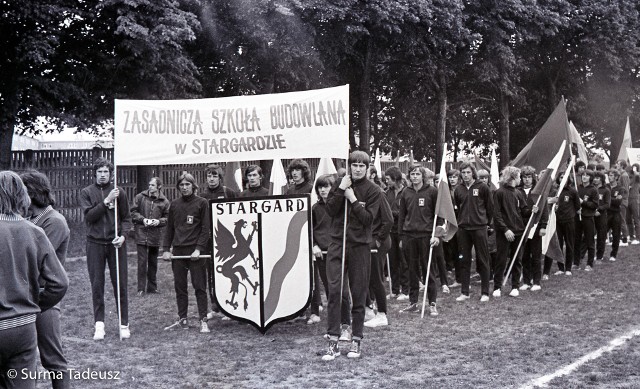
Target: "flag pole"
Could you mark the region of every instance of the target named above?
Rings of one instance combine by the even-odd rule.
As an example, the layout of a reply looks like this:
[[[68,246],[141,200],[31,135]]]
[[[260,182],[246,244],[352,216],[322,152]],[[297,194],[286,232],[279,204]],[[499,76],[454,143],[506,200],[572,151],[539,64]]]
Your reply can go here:
[[[423,299],[421,313],[421,318],[424,318],[424,314],[425,310],[427,295],[428,284],[432,259],[433,251],[433,245],[432,247],[429,241],[430,246],[429,250],[429,254],[426,272],[426,277],[424,283]],[[431,237],[432,240],[435,235],[436,224],[437,220],[437,214],[434,214],[434,219]]]
[[[344,275],[346,256],[346,239],[347,229],[348,207],[348,200],[345,196],[345,208],[343,226],[342,248],[341,259],[341,265],[340,288],[340,293],[339,302],[340,312],[342,312],[342,296],[344,285]],[[346,165],[347,175],[350,172],[349,157],[347,157],[346,161]]]
[[[116,277],[117,283],[116,287],[117,289],[116,293],[118,320],[119,339],[122,340],[122,326],[121,305],[120,300],[121,296],[120,289],[120,280],[119,251],[120,247],[114,247],[115,251],[116,269]],[[120,196],[119,194],[114,203],[114,224],[115,238],[118,238],[118,201]],[[114,183],[114,188],[118,189],[117,182],[117,165],[114,159],[114,171],[113,175]]]
[[[386,255],[387,269],[388,273],[389,289],[389,293],[392,293],[392,280],[390,266],[390,261],[388,253]]]

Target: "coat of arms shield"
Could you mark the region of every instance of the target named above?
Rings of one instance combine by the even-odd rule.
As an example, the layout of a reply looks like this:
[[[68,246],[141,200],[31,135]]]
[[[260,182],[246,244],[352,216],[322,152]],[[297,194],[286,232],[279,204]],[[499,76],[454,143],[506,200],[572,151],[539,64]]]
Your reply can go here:
[[[237,320],[249,322],[264,334],[273,323],[294,318],[308,306],[311,298],[313,279],[309,195],[282,195],[266,197],[210,200],[213,242],[212,260],[213,264],[213,289],[219,308],[228,316]]]

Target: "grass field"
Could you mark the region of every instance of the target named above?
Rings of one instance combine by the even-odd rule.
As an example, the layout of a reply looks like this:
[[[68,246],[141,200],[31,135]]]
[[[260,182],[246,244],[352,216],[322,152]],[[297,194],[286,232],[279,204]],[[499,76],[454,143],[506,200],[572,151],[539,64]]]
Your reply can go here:
[[[323,362],[317,354],[325,349],[326,317],[317,325],[277,323],[264,336],[249,325],[217,319],[210,321],[211,334],[200,334],[195,327],[187,331],[163,331],[163,327],[176,320],[176,304],[169,262],[160,261],[159,280],[162,294],[139,297],[135,293],[135,255],[130,255],[129,277],[131,340],[118,341],[117,320],[110,284],[107,288],[106,340],[100,343],[92,340],[93,326],[90,290],[85,260],[72,261],[67,266],[71,283],[63,308],[63,336],[70,367],[79,371],[119,371],[119,380],[91,380],[73,381],[74,387],[95,388],[445,388],[487,387],[518,388],[573,362],[588,353],[607,345],[615,338],[640,328],[640,246],[622,247],[617,262],[596,263],[595,272],[576,271],[573,276],[552,276],[538,292],[523,291],[518,298],[504,297],[479,304],[479,284],[472,284],[471,300],[464,303],[454,302],[459,290],[453,289],[451,295],[438,295],[439,317],[420,319],[418,314],[400,314],[401,304],[394,300],[389,303],[390,326],[365,330],[362,359],[352,361],[343,356],[332,362]],[[640,337],[634,337],[619,347],[550,382],[548,387],[561,388],[640,388]],[[190,291],[190,321],[196,322],[195,299]],[[38,387],[47,387],[47,383],[39,382]]]

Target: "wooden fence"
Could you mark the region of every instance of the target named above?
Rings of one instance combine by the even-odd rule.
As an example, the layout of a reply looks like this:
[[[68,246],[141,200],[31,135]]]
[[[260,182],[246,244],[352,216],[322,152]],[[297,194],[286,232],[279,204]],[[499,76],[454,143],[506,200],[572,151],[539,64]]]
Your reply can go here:
[[[31,169],[37,170],[47,175],[50,179],[56,201],[56,208],[71,222],[80,222],[84,219],[79,204],[79,194],[81,189],[96,182],[92,167],[93,161],[100,156],[113,161],[113,149],[96,148],[89,150],[43,150],[37,151],[29,150],[12,152],[12,160],[11,169],[19,173]],[[176,180],[182,171],[187,171],[193,174],[199,184],[203,186],[206,182],[205,168],[207,163],[184,165],[164,165],[159,167],[159,171],[153,173],[162,178],[165,195],[171,200],[177,198]],[[118,186],[124,189],[130,201],[135,198],[137,185],[137,166],[118,166],[117,171]],[[319,164],[319,158],[306,159],[312,172],[316,171]],[[402,171],[406,172],[409,166],[409,162],[402,162],[398,165]],[[251,164],[259,164],[259,161],[244,161],[240,163],[243,168]],[[383,170],[396,164],[394,162],[382,162],[381,166]],[[434,171],[433,163],[429,162],[421,162],[422,165]],[[340,160],[333,160],[337,167],[342,166],[344,162]],[[285,170],[291,160],[282,160]]]

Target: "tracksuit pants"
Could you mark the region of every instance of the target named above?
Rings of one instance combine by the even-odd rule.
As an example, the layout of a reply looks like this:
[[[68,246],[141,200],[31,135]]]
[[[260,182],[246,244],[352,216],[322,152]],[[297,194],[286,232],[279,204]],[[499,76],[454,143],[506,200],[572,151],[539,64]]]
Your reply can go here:
[[[370,304],[372,299],[375,299],[378,312],[385,313],[387,312],[386,290],[384,284],[384,268],[386,263],[387,253],[391,246],[391,239],[389,236],[377,249],[377,253],[371,253],[371,270],[369,286],[369,294],[367,304]]]
[[[626,219],[627,229],[630,236],[632,240],[636,239],[640,239],[640,198],[633,198],[629,197]]]
[[[158,257],[159,247],[142,245],[138,244],[137,249],[138,265],[137,272],[138,292],[142,292],[153,293],[157,292],[157,282],[156,278],[158,263]]]
[[[621,235],[621,217],[619,212],[607,212],[607,231],[610,229],[612,232],[612,246],[610,254],[610,257],[617,257]]]
[[[70,378],[67,370],[68,366],[62,347],[62,337],[60,323],[60,310],[58,306],[55,306],[37,315],[36,324],[38,348],[42,365],[47,370],[53,372],[62,372],[62,379],[57,379],[57,374],[52,375],[52,389],[59,389],[68,388],[70,385]]]
[[[513,260],[511,275],[511,284],[512,288],[518,288],[520,284],[520,280],[522,269],[522,248],[518,253],[514,260],[514,258],[517,248],[522,237],[522,234],[516,234],[513,241],[509,242],[502,232],[496,231],[496,241],[497,249],[496,262],[494,277],[494,290],[501,289],[505,274],[505,273]]]
[[[481,293],[484,295],[489,295],[490,266],[491,262],[488,246],[487,228],[483,227],[479,229],[471,229],[459,228],[456,234],[462,256],[461,276],[462,284],[460,293],[469,296],[472,255],[472,248],[475,248],[476,258],[477,262],[476,267],[481,279]]]
[[[178,311],[178,315],[180,319],[188,317],[188,282],[187,278],[189,273],[191,274],[191,282],[195,291],[199,320],[206,320],[207,314],[207,279],[206,266],[208,262],[205,258],[201,258],[195,261],[188,259],[172,259],[172,266]],[[177,247],[173,246],[173,256],[188,256],[192,254],[196,247],[194,246],[185,246]],[[238,301],[241,297],[240,292],[235,296]],[[238,305],[243,305],[240,301]]]
[[[532,239],[526,239],[523,249],[522,259],[523,279],[523,283],[529,285],[540,285],[542,276],[542,238],[539,234],[539,230],[538,229]]]
[[[329,287],[328,316],[328,335],[336,338],[340,336],[342,317],[341,313],[342,299],[343,294],[347,292],[350,285],[352,300],[351,314],[352,318],[352,332],[354,339],[363,339],[363,333],[366,298],[368,292],[371,261],[370,246],[366,244],[347,242],[345,253],[344,274],[341,273],[342,265],[342,241],[331,242],[328,248],[326,273]],[[343,288],[341,291],[341,280],[344,276]]]
[[[116,248],[110,243],[104,244],[87,241],[86,246],[88,272],[92,291],[92,297],[94,316],[94,321],[104,321],[105,315],[104,295],[105,277],[105,268],[108,266],[115,299],[117,300],[117,286],[118,280],[116,268]],[[120,317],[122,325],[128,325],[128,304],[127,283],[128,275],[126,242],[118,249],[119,263],[120,295]]]
[[[36,326],[34,322],[29,324],[4,330],[0,330],[0,388],[21,389],[36,389],[37,355],[37,341]],[[15,378],[10,378],[8,371],[12,368],[17,374]],[[29,373],[27,379],[22,375],[23,368]]]
[[[586,248],[587,256],[587,265],[593,267],[595,255],[595,243],[594,236],[596,232],[594,218],[593,216],[582,216],[581,220],[576,227],[576,244],[577,246],[574,251],[575,253],[573,265],[579,268],[581,260],[582,246]]]
[[[392,293],[396,295],[401,293],[408,294],[409,285],[408,266],[402,250],[399,246],[399,238],[398,234],[390,233],[391,242],[391,246],[389,250],[390,269],[392,284]]]
[[[405,255],[409,263],[409,300],[411,304],[417,303],[419,299],[419,285],[420,279],[425,282],[426,278],[426,271],[428,262],[429,248],[429,237],[421,237],[417,238],[405,238],[403,241],[403,248]],[[427,296],[429,304],[436,302],[437,296],[437,286],[434,272],[436,268],[435,251],[439,249],[440,255],[443,255],[441,245],[434,247],[434,257],[432,257],[431,267],[429,272],[429,276],[427,286]],[[420,270],[424,268],[424,272]]]
[[[601,259],[603,258],[605,250],[607,238],[608,212],[606,211],[595,217],[594,216],[594,221],[596,232],[596,258]]]

